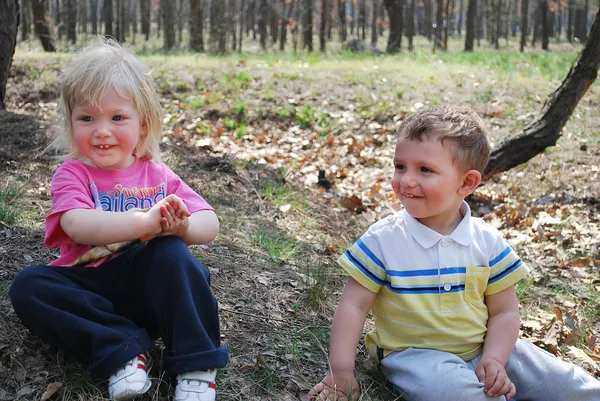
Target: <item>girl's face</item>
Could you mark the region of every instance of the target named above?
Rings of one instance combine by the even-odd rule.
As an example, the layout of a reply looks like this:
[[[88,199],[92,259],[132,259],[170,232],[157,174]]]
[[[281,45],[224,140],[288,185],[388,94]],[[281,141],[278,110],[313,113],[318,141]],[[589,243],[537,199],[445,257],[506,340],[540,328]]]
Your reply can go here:
[[[133,152],[142,136],[146,135],[146,131],[141,123],[139,113],[130,100],[122,97],[113,89],[107,94],[98,107],[85,103],[75,105],[72,112],[71,121],[73,129],[75,145],[85,158],[84,162],[101,169],[109,170],[126,168],[134,162]]]

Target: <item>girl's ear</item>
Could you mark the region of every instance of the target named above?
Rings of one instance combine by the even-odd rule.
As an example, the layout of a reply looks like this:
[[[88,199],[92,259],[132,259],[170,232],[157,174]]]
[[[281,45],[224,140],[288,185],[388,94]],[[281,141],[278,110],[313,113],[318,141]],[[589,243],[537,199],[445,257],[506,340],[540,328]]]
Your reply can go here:
[[[482,176],[480,172],[476,170],[472,169],[465,172],[463,177],[461,186],[458,190],[458,194],[464,197],[469,195],[474,192],[481,182]]]
[[[140,129],[140,137],[145,137],[148,133],[148,129],[147,124],[144,120],[144,122],[141,122]]]

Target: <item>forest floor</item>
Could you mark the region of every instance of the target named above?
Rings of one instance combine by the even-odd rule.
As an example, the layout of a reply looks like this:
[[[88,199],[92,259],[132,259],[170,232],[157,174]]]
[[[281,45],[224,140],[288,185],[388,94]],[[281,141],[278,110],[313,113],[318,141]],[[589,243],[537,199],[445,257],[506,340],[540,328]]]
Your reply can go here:
[[[223,341],[230,349],[230,364],[217,375],[219,400],[304,400],[309,387],[326,373],[329,326],[345,277],[334,261],[373,222],[398,208],[389,182],[392,172],[393,134],[396,124],[421,105],[468,104],[481,114],[497,144],[521,131],[539,113],[546,98],[559,86],[578,50],[574,47],[551,53],[532,51],[524,54],[489,51],[430,55],[427,51],[390,57],[305,55],[300,57],[278,55],[214,57],[206,56],[144,56],[161,94],[165,115],[163,146],[166,162],[214,206],[221,220],[222,232],[210,245],[192,248],[212,272],[214,292],[219,300]],[[522,336],[598,376],[600,356],[600,221],[600,85],[596,82],[579,104],[556,145],[528,162],[487,182],[469,199],[474,213],[499,228],[533,271],[529,280],[517,285],[522,314]],[[83,366],[27,332],[13,312],[7,294],[11,280],[24,265],[49,263],[58,253],[43,247],[44,218],[51,208],[49,189],[52,173],[60,162],[43,151],[49,142],[56,111],[56,76],[70,55],[20,51],[16,54],[8,84],[8,111],[0,113],[0,395],[0,400],[105,400],[107,383],[91,381]],[[357,354],[357,369],[364,393],[360,400],[400,400],[370,362],[361,344]],[[159,365],[153,371],[156,383],[142,400],[168,400],[174,383],[161,370],[162,345],[157,341],[152,351]],[[328,192],[316,186],[319,168],[334,185]]]

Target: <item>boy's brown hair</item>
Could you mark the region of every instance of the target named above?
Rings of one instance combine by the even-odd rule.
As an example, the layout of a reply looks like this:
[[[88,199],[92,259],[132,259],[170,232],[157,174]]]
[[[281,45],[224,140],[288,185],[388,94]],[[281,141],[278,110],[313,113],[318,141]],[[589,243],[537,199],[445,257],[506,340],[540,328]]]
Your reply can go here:
[[[419,109],[416,113],[404,120],[397,130],[398,138],[403,137],[407,139],[421,141],[436,138],[442,143],[447,140],[451,143],[450,149],[457,163],[469,169],[475,169],[482,173],[489,162],[491,146],[488,134],[481,118],[473,111],[467,107],[449,106],[439,106]]]

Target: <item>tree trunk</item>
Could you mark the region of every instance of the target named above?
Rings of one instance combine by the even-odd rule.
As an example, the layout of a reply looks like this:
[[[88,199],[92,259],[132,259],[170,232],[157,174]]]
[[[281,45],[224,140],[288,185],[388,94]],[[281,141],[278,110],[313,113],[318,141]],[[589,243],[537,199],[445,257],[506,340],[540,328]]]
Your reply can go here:
[[[340,23],[339,32],[339,37],[341,42],[343,43],[345,42],[347,38],[346,17],[346,0],[338,0],[338,14]]]
[[[521,32],[520,51],[523,52],[526,44],[527,35],[528,27],[528,0],[521,0]]]
[[[71,41],[72,44],[76,44],[76,38],[77,16],[77,0],[67,0],[67,39]]]
[[[190,16],[189,20],[190,40],[190,50],[197,52],[204,52],[203,29],[203,13],[202,0],[190,0]]]
[[[283,19],[280,34],[279,44],[280,42],[279,49],[284,52],[287,39],[287,30],[289,27],[293,9],[294,5],[294,1],[290,0],[285,2],[284,18]],[[296,21],[293,21],[294,25],[297,25]]]
[[[105,29],[105,36],[108,37],[112,37],[113,35],[113,1],[111,0],[104,0],[103,17],[104,17]],[[41,1],[43,0],[38,0]]]
[[[171,0],[163,0],[160,5],[162,13],[163,21],[164,34],[163,39],[163,44],[164,50],[168,51],[173,49],[175,45],[176,39],[175,9],[175,1]]]
[[[571,43],[573,39],[573,35],[574,13],[574,8],[573,1],[575,0],[569,0],[568,7],[567,29],[567,40]]]
[[[322,0],[321,3],[322,4],[321,11],[320,37],[320,51],[325,53],[326,47],[326,36],[328,24],[329,10],[329,0]]]
[[[464,0],[459,0],[458,20],[457,22],[458,22],[457,30],[458,36],[462,36],[463,14],[464,16]]]
[[[402,24],[403,20],[401,0],[384,0],[384,4],[390,21],[390,33],[388,39],[387,52],[391,54],[398,53],[401,49],[402,28],[403,28]]]
[[[584,43],[586,41],[587,31],[587,15],[588,13],[587,0],[582,8],[581,4],[576,11],[575,23],[574,28],[574,36],[580,43]]]
[[[98,4],[97,0],[90,0],[90,18],[92,33],[94,34],[98,34],[98,13],[97,15]]]
[[[361,37],[364,42],[366,39],[366,0],[359,0],[359,6],[358,10],[359,14],[358,34],[357,36]],[[362,34],[361,32],[362,29]]]
[[[429,41],[430,40],[432,39],[432,29],[433,23],[432,19],[433,11],[433,7],[432,2],[435,0],[425,0],[424,7],[424,19],[425,35]]]
[[[407,21],[408,27],[407,25],[408,51],[414,51],[413,40],[415,33],[415,27],[414,23],[415,17],[415,0],[410,0]]]
[[[501,22],[502,0],[496,0],[495,9],[494,11],[496,15],[495,16],[495,24],[494,45],[496,50],[500,49],[499,48],[499,39],[501,35]]]
[[[140,0],[140,8],[141,32],[147,42],[149,40],[150,32],[150,14],[151,16],[150,7],[150,0]],[[194,0],[189,1],[194,2]]]
[[[303,48],[308,48],[309,53],[313,51],[313,36],[312,13],[313,9],[312,4],[312,0],[303,0],[302,18]]]
[[[247,7],[246,6],[246,0],[240,0],[239,17],[238,16],[239,22],[239,41],[238,52],[240,53],[242,52],[242,48],[244,31],[244,24],[246,20]]]
[[[21,20],[21,37],[22,41],[26,41],[30,36],[31,20],[31,5],[30,0],[22,0],[21,5],[21,10],[20,14]]]
[[[436,18],[435,31],[434,35],[435,37],[433,46],[433,50],[435,53],[436,48],[442,48],[442,32],[443,10],[443,6],[444,0],[437,0],[436,11]]]
[[[567,76],[558,89],[548,99],[541,112],[541,116],[524,129],[520,135],[503,143],[500,147],[492,152],[490,161],[484,172],[484,177],[488,178],[496,174],[510,169],[529,160],[550,146],[554,146],[562,134],[562,130],[580,100],[597,77],[600,64],[600,11],[596,16],[589,34],[589,39],[573,64]]]
[[[372,4],[371,33],[371,45],[376,46],[378,37],[377,24],[378,19],[377,18],[378,0],[373,0]]]
[[[15,50],[18,31],[19,19],[19,0],[0,0],[0,49],[3,49],[0,53],[0,110],[6,110],[6,87],[13,56]]]
[[[261,48],[264,51],[266,51],[267,37],[267,26],[266,22],[267,6],[266,0],[258,0],[260,4],[259,6],[259,10],[257,18],[258,30],[259,31]]]
[[[32,0],[32,10],[35,32],[39,38],[42,44],[44,51],[49,52],[55,52],[56,50],[51,36],[49,27],[46,19],[44,1],[42,0]]]
[[[227,30],[225,14],[225,6],[224,1],[220,0],[211,2],[211,18],[210,41],[210,51],[223,55],[226,53],[226,38],[228,30]]]
[[[271,1],[269,5],[270,21],[270,32],[272,44],[275,45],[278,39],[278,29],[279,25],[278,22],[281,15],[281,11],[278,5],[274,4],[275,2]]]
[[[444,14],[444,21],[443,25],[444,31],[443,45],[443,49],[446,50],[448,49],[447,45],[448,37],[448,31],[450,23],[450,12],[449,14],[451,0],[446,0],[446,4]]]
[[[469,52],[473,51],[474,47],[474,41],[476,26],[476,21],[475,17],[477,14],[477,0],[469,0],[467,12],[466,29],[465,51]]]
[[[547,51],[549,44],[549,32],[548,9],[548,0],[540,0],[540,18],[541,22],[542,44],[542,49]]]

